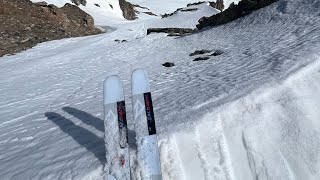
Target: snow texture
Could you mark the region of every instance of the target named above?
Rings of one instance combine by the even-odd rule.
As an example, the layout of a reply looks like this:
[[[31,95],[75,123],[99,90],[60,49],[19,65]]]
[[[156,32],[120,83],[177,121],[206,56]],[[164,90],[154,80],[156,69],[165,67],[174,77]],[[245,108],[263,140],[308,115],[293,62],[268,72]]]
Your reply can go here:
[[[72,38],[42,43],[33,48],[15,55],[0,58],[0,169],[0,179],[103,179],[105,158],[103,114],[103,80],[109,75],[119,75],[123,81],[124,93],[127,101],[131,171],[134,179],[141,179],[141,175],[132,170],[136,167],[136,144],[134,140],[132,108],[130,101],[130,74],[133,69],[142,68],[147,70],[150,80],[153,98],[163,179],[278,179],[320,179],[320,113],[319,109],[320,77],[320,4],[318,0],[280,0],[280,1],[233,22],[217,27],[206,29],[191,35],[180,37],[168,37],[164,34],[153,34],[146,36],[147,21],[163,22],[157,17],[129,22],[122,19],[118,21],[106,14],[99,16],[99,25],[108,29],[107,33],[88,37]],[[200,49],[219,50],[224,53],[218,56],[200,55],[211,57],[206,61],[193,61],[189,54]],[[167,69],[161,65],[168,60],[176,65]],[[114,39],[124,39],[128,42],[118,43]],[[192,16],[191,12],[185,15],[186,20]],[[177,21],[177,27],[183,22]],[[163,1],[162,10],[166,7]]]

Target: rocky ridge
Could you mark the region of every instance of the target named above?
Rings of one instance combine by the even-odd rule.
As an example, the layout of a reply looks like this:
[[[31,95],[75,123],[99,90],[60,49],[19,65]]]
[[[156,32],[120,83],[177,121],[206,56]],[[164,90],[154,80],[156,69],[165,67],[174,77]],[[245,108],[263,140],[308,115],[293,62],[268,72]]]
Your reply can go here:
[[[6,54],[13,54],[25,50],[34,46],[39,43],[51,40],[97,34],[103,32],[94,26],[94,21],[92,17],[76,6],[67,3],[63,7],[59,8],[53,5],[48,5],[45,3],[33,3],[29,0],[0,0],[0,20],[1,24],[0,29],[0,57]]]
[[[199,20],[199,25],[198,23],[197,27],[199,30],[205,27],[210,26],[215,26],[224,24],[245,16],[252,13],[252,12],[269,5],[279,0],[242,0],[236,6],[233,2],[229,7],[229,8],[222,12],[218,14],[214,15],[210,17],[204,17]]]

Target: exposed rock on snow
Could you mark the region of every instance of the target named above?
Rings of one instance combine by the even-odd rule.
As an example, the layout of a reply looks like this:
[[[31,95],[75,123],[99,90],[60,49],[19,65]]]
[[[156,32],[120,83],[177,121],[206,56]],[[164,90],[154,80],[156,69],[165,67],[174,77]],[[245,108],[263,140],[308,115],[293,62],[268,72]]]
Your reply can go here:
[[[124,40],[115,39],[114,41],[119,43],[128,42],[128,41],[124,39]]]
[[[157,15],[149,11],[147,12],[143,12],[143,13],[154,16],[158,16]]]
[[[243,17],[251,13],[256,10],[269,5],[279,0],[241,0],[238,5],[236,5],[232,3],[227,10],[224,11],[218,14],[214,15],[210,17],[204,17],[199,20],[199,24],[197,26],[198,30],[208,26],[215,26],[227,23],[232,21],[241,17]]]
[[[119,4],[121,9],[123,12],[124,19],[125,18],[129,20],[133,20],[136,19],[136,12],[134,8],[134,5],[130,3],[125,0],[119,0]]]
[[[223,54],[224,52],[220,50],[216,50],[215,52],[210,55],[211,56],[218,56]]]
[[[221,11],[223,11],[224,7],[224,3],[223,0],[216,0],[216,2],[209,2],[210,6],[217,9]],[[200,2],[192,3],[187,4],[187,7],[195,5],[198,5],[204,3],[208,3],[205,1],[198,1]]]
[[[41,42],[63,38],[89,35],[101,33],[101,30],[95,28],[93,18],[88,14],[83,11],[76,6],[68,4],[60,8],[53,5],[46,5],[43,3],[39,4],[35,4],[28,0],[22,1],[9,0],[7,1],[0,1],[0,20],[2,24],[0,27],[1,36],[0,37],[0,56],[15,53],[32,47]]]
[[[161,64],[165,67],[173,67],[174,65],[174,63],[170,62],[166,62],[163,64]]]
[[[210,53],[211,51],[212,50],[207,50],[203,49],[201,50],[197,50],[190,54],[189,56],[195,56],[196,55]]]
[[[187,34],[194,32],[195,32],[195,29],[189,28],[148,28],[147,30],[147,34],[154,33],[163,33],[176,34],[180,35]]]
[[[210,57],[198,57],[193,60],[194,61],[202,61],[210,59]]]

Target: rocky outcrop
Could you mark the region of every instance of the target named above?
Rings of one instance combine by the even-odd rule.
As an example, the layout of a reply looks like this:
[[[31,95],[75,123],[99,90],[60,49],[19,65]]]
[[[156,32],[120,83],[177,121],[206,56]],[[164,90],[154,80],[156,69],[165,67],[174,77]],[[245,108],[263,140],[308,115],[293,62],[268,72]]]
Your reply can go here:
[[[128,20],[133,20],[137,18],[136,16],[136,12],[134,8],[134,5],[130,3],[125,0],[119,0],[119,4],[121,9],[123,13],[124,18]]]
[[[211,7],[212,7],[221,11],[225,10],[224,9],[224,4],[223,0],[216,0],[216,2],[209,2]]]
[[[227,23],[232,21],[241,17],[243,17],[261,8],[269,5],[279,0],[241,0],[238,5],[231,4],[228,9],[218,14],[214,15],[210,17],[204,17],[199,20],[199,24],[197,26],[198,30],[208,26],[215,26]]]
[[[81,5],[86,6],[87,3],[86,0],[72,0],[70,1],[78,6],[81,4]]]
[[[151,33],[161,33],[176,34],[180,35],[187,34],[195,32],[195,29],[187,28],[148,28],[147,31],[147,35]]]
[[[223,11],[224,7],[224,3],[223,0],[218,0],[214,1],[209,1],[209,2],[210,6],[217,9],[221,11]],[[200,2],[192,3],[187,4],[187,7],[195,5],[198,5],[203,3],[207,3],[208,1],[198,1]]]
[[[93,18],[76,6],[68,4],[60,8],[53,5],[46,5],[43,3],[37,4],[33,3],[29,0],[8,0],[4,1],[0,0],[0,20],[1,24],[0,29],[0,56],[15,53],[32,47],[39,43],[46,41],[59,39],[63,38],[89,35],[101,33],[101,30],[95,28]]]

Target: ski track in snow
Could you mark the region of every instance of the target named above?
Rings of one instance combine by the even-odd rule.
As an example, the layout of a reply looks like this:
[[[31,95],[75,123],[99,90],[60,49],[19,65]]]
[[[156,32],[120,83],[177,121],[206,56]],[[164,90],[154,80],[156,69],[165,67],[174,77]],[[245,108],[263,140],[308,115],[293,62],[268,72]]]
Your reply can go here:
[[[103,121],[102,84],[105,77],[116,74],[123,79],[129,128],[132,127],[131,99],[130,94],[130,72],[136,68],[145,68],[150,76],[159,141],[162,170],[165,179],[320,179],[319,109],[320,75],[320,40],[319,2],[315,0],[280,0],[279,2],[229,24],[214,28],[209,28],[191,35],[180,37],[168,37],[164,34],[153,34],[146,36],[146,28],[156,24],[160,26],[166,25],[159,18],[116,23],[112,26],[117,30],[103,34],[87,37],[73,38],[43,43],[31,49],[13,56],[7,56],[0,59],[0,156],[0,177],[4,179],[103,179],[103,166],[105,162],[105,154],[103,135]],[[219,56],[212,56],[206,61],[193,62],[189,54],[200,49],[219,50],[225,52]],[[175,62],[175,67],[165,68],[160,65],[167,61]],[[129,42],[117,43],[114,39],[125,39]],[[181,22],[182,27],[192,24],[191,22]],[[128,135],[134,135],[132,128]],[[135,150],[132,145],[132,157]],[[133,177],[139,178],[138,174]]]

